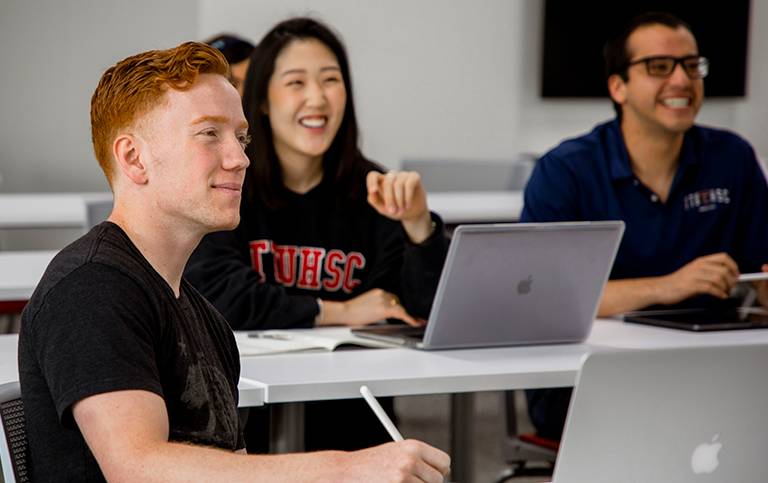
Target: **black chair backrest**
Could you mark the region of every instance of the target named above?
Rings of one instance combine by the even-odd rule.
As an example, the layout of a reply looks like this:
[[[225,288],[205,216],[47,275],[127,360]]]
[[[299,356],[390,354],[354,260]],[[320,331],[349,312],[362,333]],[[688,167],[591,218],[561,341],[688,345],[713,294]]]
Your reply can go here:
[[[26,431],[24,409],[18,381],[0,385],[0,418],[2,422],[2,436],[4,440],[0,442],[0,451],[4,452],[2,460],[5,464],[9,459],[12,466],[12,473],[4,467],[5,482],[10,483],[14,481],[19,483],[30,482],[28,467],[29,458]],[[11,477],[16,478],[11,481]]]

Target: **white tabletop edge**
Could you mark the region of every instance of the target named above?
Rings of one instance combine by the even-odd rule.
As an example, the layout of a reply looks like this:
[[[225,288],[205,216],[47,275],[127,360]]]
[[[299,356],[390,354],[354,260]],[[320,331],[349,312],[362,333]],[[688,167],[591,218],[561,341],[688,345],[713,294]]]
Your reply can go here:
[[[45,250],[41,251],[14,251],[0,252],[0,301],[28,300],[51,261],[58,252],[54,250]]]
[[[63,193],[0,193],[0,229],[61,228],[86,228],[86,204],[90,202],[107,201],[112,199],[112,192],[65,192]]]
[[[405,377],[401,379],[381,380],[373,382],[367,379],[343,381],[325,386],[315,385],[311,394],[308,394],[306,385],[302,383],[295,384],[267,384],[264,402],[268,404],[320,400],[350,399],[360,397],[359,387],[366,384],[377,397],[402,396],[475,392],[573,386],[578,372],[578,366],[572,369],[547,372],[534,372],[522,374],[477,375],[434,377],[419,379]]]
[[[449,224],[494,222],[507,222],[519,220],[523,206],[523,191],[474,191],[464,192],[458,191],[456,192],[436,192],[428,193],[428,205],[430,209],[440,215],[444,222]]]

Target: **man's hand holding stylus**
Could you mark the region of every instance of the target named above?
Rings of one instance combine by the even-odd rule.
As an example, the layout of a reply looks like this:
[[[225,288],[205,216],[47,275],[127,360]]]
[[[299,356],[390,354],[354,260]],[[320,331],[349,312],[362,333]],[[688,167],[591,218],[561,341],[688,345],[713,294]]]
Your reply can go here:
[[[450,468],[450,457],[442,451],[416,440],[404,440],[399,431],[366,385],[360,386],[360,392],[366,402],[392,438],[394,442],[354,453],[374,460],[383,459],[386,465],[387,458],[393,458],[390,464],[383,473],[377,475],[379,478],[366,479],[366,481],[389,481],[404,482],[409,481],[442,483]]]
[[[405,440],[400,442],[393,442],[362,450],[344,454],[340,468],[344,468],[341,481],[364,481],[373,483],[384,482],[416,482],[443,483],[445,477],[450,469],[450,457],[443,451],[416,440]]]

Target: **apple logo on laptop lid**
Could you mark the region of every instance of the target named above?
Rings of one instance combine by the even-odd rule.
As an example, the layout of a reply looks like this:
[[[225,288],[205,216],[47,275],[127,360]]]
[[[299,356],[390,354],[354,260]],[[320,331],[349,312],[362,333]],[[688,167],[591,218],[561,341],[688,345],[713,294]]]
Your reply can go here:
[[[710,474],[714,472],[719,465],[718,454],[722,447],[722,443],[718,441],[720,434],[716,434],[709,443],[703,443],[697,446],[694,450],[691,457],[691,468],[694,474]]]
[[[525,279],[519,281],[517,285],[517,293],[521,295],[525,295],[531,292],[532,289],[533,277],[534,276],[530,275]]]

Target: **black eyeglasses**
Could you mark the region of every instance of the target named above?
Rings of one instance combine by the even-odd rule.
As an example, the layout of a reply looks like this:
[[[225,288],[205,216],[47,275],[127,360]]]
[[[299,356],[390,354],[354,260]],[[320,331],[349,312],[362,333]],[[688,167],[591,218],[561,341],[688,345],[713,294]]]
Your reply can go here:
[[[682,57],[660,56],[651,56],[642,58],[632,61],[627,64],[628,67],[637,64],[644,63],[648,74],[655,77],[669,77],[679,63],[690,79],[702,79],[708,75],[709,60],[701,56],[692,55]]]

